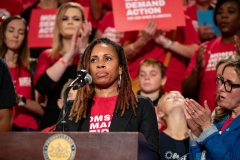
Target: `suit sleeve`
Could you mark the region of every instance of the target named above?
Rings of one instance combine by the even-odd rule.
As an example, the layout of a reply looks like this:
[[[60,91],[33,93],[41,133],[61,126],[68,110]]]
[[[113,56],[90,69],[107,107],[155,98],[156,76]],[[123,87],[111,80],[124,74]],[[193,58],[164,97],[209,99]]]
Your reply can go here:
[[[12,80],[10,73],[10,72],[6,63],[0,58],[0,91],[0,109],[9,108],[10,108],[18,103],[17,102],[14,88]]]

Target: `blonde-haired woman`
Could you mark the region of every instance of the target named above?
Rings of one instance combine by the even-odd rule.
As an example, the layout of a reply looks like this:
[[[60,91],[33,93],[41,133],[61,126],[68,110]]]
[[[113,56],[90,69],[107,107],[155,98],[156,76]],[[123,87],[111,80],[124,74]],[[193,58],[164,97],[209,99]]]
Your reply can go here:
[[[13,82],[14,82],[15,90],[18,102],[18,105],[13,107],[13,131],[30,131],[37,130],[38,126],[36,119],[35,121],[35,116],[42,116],[44,112],[40,105],[36,101],[32,100],[32,87],[29,63],[29,50],[27,40],[27,26],[26,22],[22,17],[18,16],[12,16],[4,20],[0,27],[0,57],[2,57],[8,66],[10,71]]]
[[[41,95],[46,95],[47,101],[45,112],[40,124],[39,129],[40,130],[49,126],[56,124],[60,110],[57,105],[57,99],[60,97],[61,89],[66,82],[67,82],[69,78],[75,78],[77,74],[76,73],[77,65],[81,55],[85,49],[88,44],[88,40],[92,30],[91,23],[85,21],[85,17],[82,6],[76,3],[70,2],[68,3],[64,3],[58,10],[55,21],[53,42],[52,49],[45,50],[39,57],[37,67],[34,79],[35,86],[38,94],[38,101],[41,102]],[[68,53],[73,35],[79,38],[74,38],[74,41],[77,41],[78,45],[77,53]]]

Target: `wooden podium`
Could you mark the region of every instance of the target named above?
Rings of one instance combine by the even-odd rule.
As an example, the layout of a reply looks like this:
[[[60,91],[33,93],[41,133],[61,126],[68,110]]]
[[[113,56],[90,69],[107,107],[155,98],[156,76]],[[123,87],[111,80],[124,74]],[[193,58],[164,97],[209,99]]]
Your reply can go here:
[[[60,134],[71,138],[75,144],[75,160],[150,160],[154,159],[153,154],[147,144],[146,140],[142,134],[137,132],[120,132],[100,133],[78,132],[51,132],[47,133],[35,132],[6,132],[4,133],[0,133],[0,160],[44,160],[44,148],[49,139],[49,137],[53,137]]]

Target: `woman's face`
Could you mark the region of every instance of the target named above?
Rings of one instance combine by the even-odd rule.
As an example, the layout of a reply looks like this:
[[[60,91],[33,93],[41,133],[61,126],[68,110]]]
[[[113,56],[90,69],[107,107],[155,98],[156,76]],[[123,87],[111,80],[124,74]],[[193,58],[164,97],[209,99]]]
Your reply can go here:
[[[237,3],[232,1],[230,1],[222,4],[218,10],[216,15],[216,19],[217,25],[221,31],[223,35],[232,35],[237,34],[235,33],[239,30],[240,24],[240,16],[239,6],[237,6]]]
[[[159,91],[161,86],[163,86],[165,83],[165,79],[162,79],[162,77],[160,69],[157,65],[148,65],[144,64],[140,67],[139,72],[138,80],[139,84],[139,85],[141,89],[144,93],[152,93],[156,91]]]
[[[60,34],[65,38],[71,38],[72,36],[79,27],[82,27],[83,23],[81,11],[80,13],[79,9],[75,8],[68,8],[62,18],[60,25]]]
[[[103,88],[107,88],[111,86],[117,87],[118,83],[118,75],[121,74],[122,74],[122,69],[120,65],[119,67],[119,59],[116,52],[115,51],[112,47],[111,45],[103,44],[97,44],[93,49],[90,58],[90,73],[93,79],[93,83],[94,83],[96,87]]]
[[[219,96],[219,105],[224,108],[231,110],[233,110],[240,107],[240,88],[232,88],[231,92],[227,92],[225,89],[223,84],[218,88]],[[224,81],[228,81],[233,84],[240,84],[240,80],[234,68],[235,67],[226,67],[223,73],[223,75]]]
[[[13,50],[17,50],[22,46],[25,36],[25,27],[26,27],[22,20],[15,19],[8,23],[5,33],[5,39],[6,47],[7,45],[8,49]]]

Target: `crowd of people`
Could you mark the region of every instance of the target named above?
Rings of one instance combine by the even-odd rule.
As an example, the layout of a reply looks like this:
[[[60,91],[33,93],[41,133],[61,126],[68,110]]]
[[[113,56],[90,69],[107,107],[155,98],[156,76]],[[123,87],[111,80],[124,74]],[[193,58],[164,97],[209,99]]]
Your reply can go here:
[[[156,159],[235,159],[239,158],[240,128],[239,122],[240,105],[240,0],[220,0],[216,1],[208,0],[183,1],[185,26],[178,27],[173,30],[161,30],[157,27],[159,22],[153,19],[148,21],[142,30],[123,32],[117,32],[115,28],[111,0],[76,0],[72,1],[68,0],[25,0],[21,8],[14,10],[4,3],[0,4],[0,8],[5,7],[2,18],[0,28],[0,131],[40,131],[44,132],[57,131],[114,132],[139,132],[143,134]],[[53,40],[50,48],[28,48],[28,27],[32,10],[37,8],[41,9],[58,8],[54,25]],[[220,31],[220,35],[214,32],[211,25],[199,25],[197,11],[212,10],[214,22]],[[69,87],[78,75],[78,70],[85,70],[91,77],[91,83],[81,87],[73,88]],[[90,7],[89,15],[85,15],[83,7]],[[23,0],[10,0],[17,3]],[[61,124],[64,118],[66,124]]]

